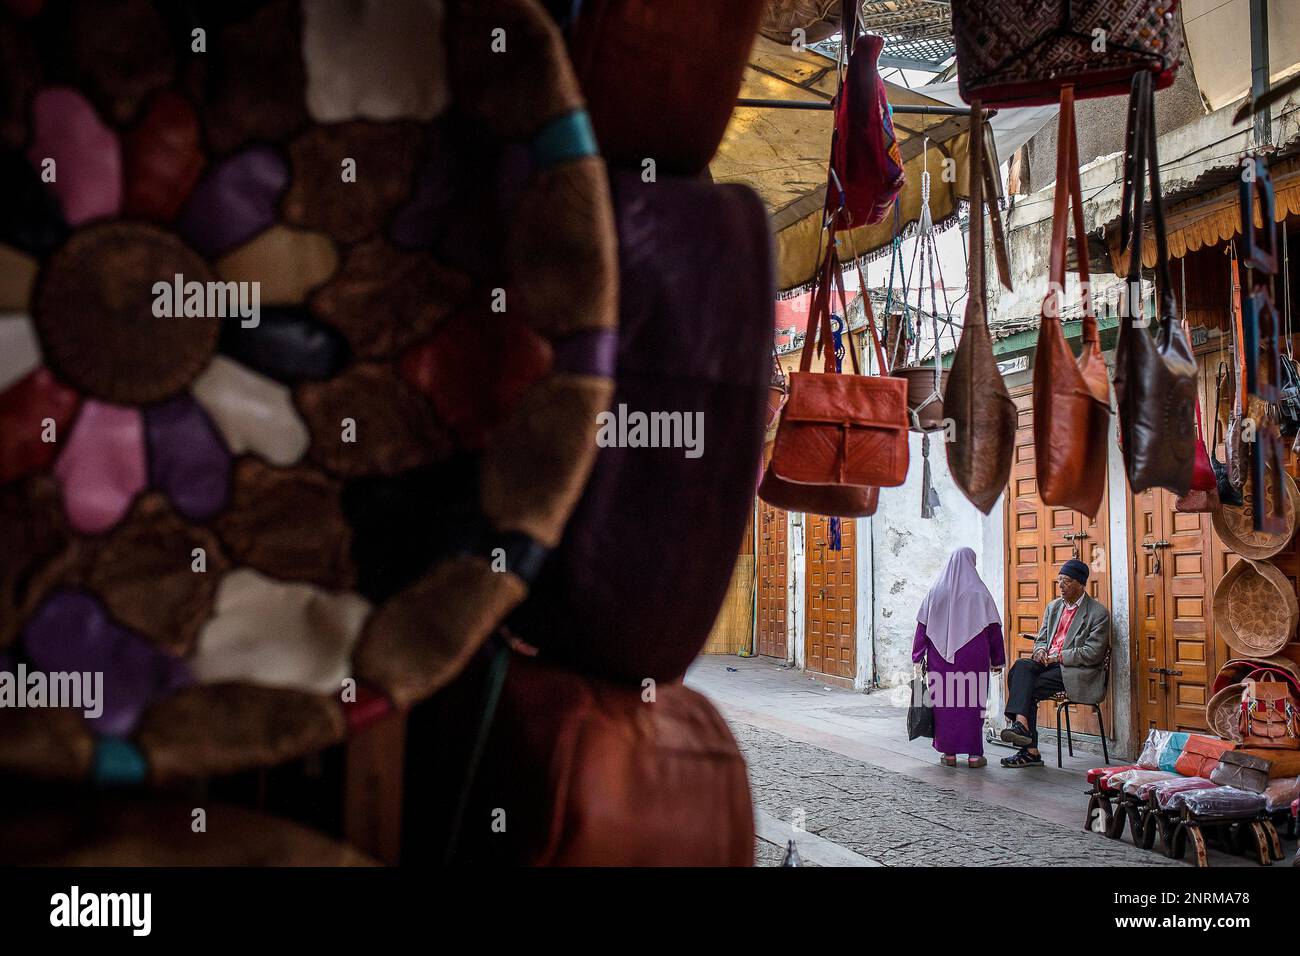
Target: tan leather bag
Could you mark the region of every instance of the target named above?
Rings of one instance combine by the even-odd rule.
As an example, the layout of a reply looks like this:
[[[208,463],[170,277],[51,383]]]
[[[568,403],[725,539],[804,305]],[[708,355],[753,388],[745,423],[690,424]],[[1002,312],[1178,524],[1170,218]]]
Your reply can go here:
[[[1243,747],[1287,749],[1300,749],[1300,728],[1298,722],[1297,706],[1288,684],[1278,680],[1271,674],[1265,674],[1258,679],[1247,679],[1243,690],[1239,723]]]
[[[969,294],[963,324],[963,330],[944,395],[945,414],[953,421],[952,440],[946,443],[949,468],[956,484],[974,505],[987,515],[1008,483],[1014,449],[1017,412],[995,360],[986,317],[984,210],[984,127],[979,100],[971,104],[969,179],[972,210],[969,243]]]
[[[1083,222],[1073,88],[1063,88],[1058,129],[1057,170],[1048,290],[1044,302],[1034,365],[1034,428],[1036,472],[1039,495],[1045,504],[1068,507],[1091,517],[1097,514],[1105,491],[1110,413],[1108,372],[1102,356],[1091,297],[1087,240]],[[1066,339],[1060,318],[1060,297],[1065,285],[1068,207],[1072,207],[1083,299],[1083,345],[1077,361]]]

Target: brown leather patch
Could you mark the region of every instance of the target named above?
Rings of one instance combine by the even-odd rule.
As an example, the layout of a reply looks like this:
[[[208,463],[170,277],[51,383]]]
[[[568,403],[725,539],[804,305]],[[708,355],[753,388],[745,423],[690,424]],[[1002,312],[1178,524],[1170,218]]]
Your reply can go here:
[[[267,767],[320,750],[341,740],[346,729],[340,701],[298,691],[236,683],[191,686],[164,699],[146,711],[135,737],[149,763],[152,783],[226,774],[254,767]]]
[[[43,598],[68,571],[70,538],[57,485],[49,476],[39,476],[7,487],[0,495],[0,649],[12,644],[22,625]]]
[[[351,589],[355,575],[350,556],[352,534],[341,508],[339,483],[310,468],[276,469],[253,457],[240,458],[234,470],[232,497],[228,509],[214,520],[214,527],[236,566],[248,566],[280,580],[309,582],[332,590]]]
[[[360,363],[328,382],[300,384],[294,396],[311,433],[310,459],[338,475],[352,477],[376,474],[393,475],[441,460],[451,449],[446,431],[434,418],[431,407],[388,366],[375,363]]]
[[[0,707],[0,776],[12,775],[42,780],[82,782],[90,776],[94,747],[94,742],[80,711],[60,708],[43,708],[37,709]]]

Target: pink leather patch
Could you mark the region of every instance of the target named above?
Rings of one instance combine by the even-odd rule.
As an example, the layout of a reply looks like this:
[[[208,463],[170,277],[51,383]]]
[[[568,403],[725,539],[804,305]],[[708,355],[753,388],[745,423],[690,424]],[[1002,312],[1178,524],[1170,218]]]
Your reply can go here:
[[[27,152],[28,159],[39,175],[44,174],[46,159],[54,160],[53,181],[45,184],[61,201],[66,222],[72,227],[94,219],[118,215],[122,202],[122,162],[120,145],[116,136],[99,118],[91,104],[76,90],[58,87],[43,90],[32,100],[33,142]]]
[[[48,369],[41,366],[0,393],[0,485],[45,468],[62,446],[59,442],[67,437],[63,430],[77,408],[79,398],[75,392],[60,383]],[[52,419],[53,431],[49,432],[47,419]],[[44,440],[47,436],[56,439],[52,443]]]
[[[83,406],[65,446],[55,465],[55,474],[63,489],[65,509],[71,524],[77,531],[94,534],[109,530],[125,515],[136,495],[146,487],[147,475],[143,417],[138,409],[87,400]]]

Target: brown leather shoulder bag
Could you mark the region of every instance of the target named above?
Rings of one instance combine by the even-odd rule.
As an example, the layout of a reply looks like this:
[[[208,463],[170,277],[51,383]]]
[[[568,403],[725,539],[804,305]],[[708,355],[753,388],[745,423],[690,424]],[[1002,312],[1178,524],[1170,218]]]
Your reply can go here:
[[[1134,495],[1154,487],[1163,487],[1181,496],[1189,492],[1195,457],[1196,431],[1193,418],[1198,376],[1191,345],[1177,316],[1176,302],[1169,273],[1166,232],[1158,169],[1153,89],[1149,72],[1135,74],[1130,101],[1126,156],[1127,166],[1121,228],[1130,236],[1127,290],[1116,351],[1114,384],[1119,412],[1122,450],[1129,482]],[[1143,235],[1144,175],[1148,173],[1157,252],[1156,279],[1160,327],[1154,337],[1134,320],[1144,314],[1140,294]]]
[[[1073,88],[1062,89],[1058,136],[1057,169],[1048,289],[1044,302],[1034,365],[1034,428],[1036,472],[1039,495],[1045,504],[1068,507],[1091,517],[1097,514],[1105,491],[1110,414],[1108,373],[1101,352],[1092,303],[1087,240],[1083,222]],[[1077,361],[1068,343],[1060,319],[1060,298],[1065,285],[1068,207],[1072,207],[1083,300],[1082,352]]]
[[[773,455],[758,494],[769,503],[791,510],[842,516],[858,516],[874,512],[876,498],[864,490],[895,486],[905,481],[909,460],[906,381],[889,375],[860,375],[851,336],[846,335],[846,344],[855,374],[837,374],[829,301],[830,286],[834,283],[847,312],[833,228],[828,233],[827,250],[812,301],[799,370],[789,375],[789,393],[779,422]],[[877,332],[868,312],[868,326],[880,369],[886,368]],[[819,335],[826,362],[821,373],[810,370]]]
[[[984,133],[980,101],[971,103],[969,158],[969,180],[971,211],[969,243],[969,292],[961,336],[944,393],[944,413],[953,421],[951,440],[946,443],[949,468],[956,484],[973,504],[987,515],[1008,484],[1014,449],[1017,412],[995,360],[986,315],[983,174]]]

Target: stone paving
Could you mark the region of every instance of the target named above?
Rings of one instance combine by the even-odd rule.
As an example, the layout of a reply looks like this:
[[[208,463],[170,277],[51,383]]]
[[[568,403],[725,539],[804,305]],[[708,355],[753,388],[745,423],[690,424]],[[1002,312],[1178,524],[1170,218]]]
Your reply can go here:
[[[779,819],[790,822],[802,810],[804,829],[888,866],[1183,866],[1160,855],[974,799],[954,789],[940,787],[733,720],[730,725],[747,760],[755,806]],[[779,865],[785,849],[759,839],[756,850],[757,865]]]

